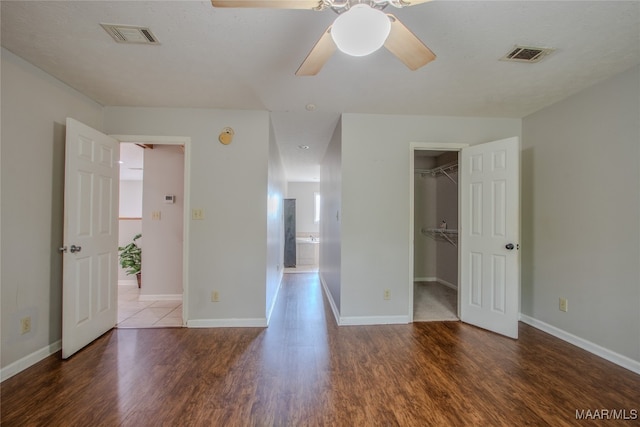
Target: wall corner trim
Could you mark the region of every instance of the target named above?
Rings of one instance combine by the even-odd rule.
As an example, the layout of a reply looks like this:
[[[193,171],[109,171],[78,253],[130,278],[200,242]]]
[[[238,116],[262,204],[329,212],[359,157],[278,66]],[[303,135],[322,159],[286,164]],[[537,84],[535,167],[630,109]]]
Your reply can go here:
[[[47,357],[61,350],[61,340],[56,341],[8,365],[0,370],[0,383],[34,365]]]
[[[334,318],[337,324],[340,325],[340,314],[331,293],[330,293],[327,285],[321,272],[320,271],[319,276],[320,280],[324,293],[330,304]]]
[[[275,292],[272,303],[268,309],[266,319],[266,326],[268,326],[270,322],[271,318],[277,302],[281,288],[282,288],[283,274],[284,269],[281,269],[279,275],[278,286]]]
[[[398,324],[406,324],[411,323],[408,315],[388,316],[350,316],[342,317],[339,312],[330,292],[329,291],[325,281],[321,273],[319,275],[323,290],[329,302],[336,321],[339,326],[373,325]]]
[[[633,372],[640,374],[640,361],[637,361],[596,344],[577,336],[551,325],[527,315],[521,314],[520,319],[522,322],[578,347],[604,359],[609,361]]]

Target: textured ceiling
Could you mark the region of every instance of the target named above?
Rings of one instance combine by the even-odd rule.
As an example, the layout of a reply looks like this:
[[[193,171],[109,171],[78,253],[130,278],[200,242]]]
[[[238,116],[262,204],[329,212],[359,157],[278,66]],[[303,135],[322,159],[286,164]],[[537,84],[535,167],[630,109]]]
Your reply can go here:
[[[110,106],[159,106],[270,110],[273,114],[274,129],[289,180],[314,180],[319,172],[319,163],[341,113],[421,114],[521,118],[640,62],[640,1],[456,1],[442,0],[391,11],[436,53],[438,59],[413,73],[384,48],[368,57],[355,58],[336,52],[316,77],[296,77],[294,73],[318,38],[337,16],[330,10],[319,12],[302,10],[214,9],[208,1],[60,1],[1,1],[1,45],[102,104]],[[162,43],[158,46],[118,44],[99,26],[100,22],[148,26]],[[554,53],[537,64],[510,63],[498,60],[516,44],[556,48]],[[318,106],[314,112],[304,110],[310,102]],[[309,145],[309,150],[299,150],[298,145]]]

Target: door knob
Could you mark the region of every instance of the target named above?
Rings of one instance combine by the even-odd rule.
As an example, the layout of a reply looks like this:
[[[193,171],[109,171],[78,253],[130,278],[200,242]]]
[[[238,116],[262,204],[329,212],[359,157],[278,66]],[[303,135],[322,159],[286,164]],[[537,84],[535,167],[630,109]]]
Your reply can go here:
[[[510,243],[505,246],[505,248],[508,250],[513,250],[515,247],[513,243]]]
[[[80,247],[82,246],[71,245],[69,250],[70,250],[71,254],[72,253],[80,252],[82,248]]]

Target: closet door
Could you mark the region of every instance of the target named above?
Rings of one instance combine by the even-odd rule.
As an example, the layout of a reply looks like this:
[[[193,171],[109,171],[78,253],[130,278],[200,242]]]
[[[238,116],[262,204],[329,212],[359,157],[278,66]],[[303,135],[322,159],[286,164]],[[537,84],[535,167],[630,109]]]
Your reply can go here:
[[[460,207],[461,221],[459,229],[460,259],[460,317],[462,321],[514,338],[518,337],[518,320],[520,301],[520,268],[519,245],[520,220],[519,205],[519,183],[520,151],[518,137],[462,148],[459,172],[460,184]]]

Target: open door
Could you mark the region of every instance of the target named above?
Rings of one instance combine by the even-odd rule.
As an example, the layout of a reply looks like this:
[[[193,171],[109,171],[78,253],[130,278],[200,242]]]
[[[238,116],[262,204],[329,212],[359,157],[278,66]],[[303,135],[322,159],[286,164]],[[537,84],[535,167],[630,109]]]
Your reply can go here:
[[[118,205],[119,153],[117,141],[75,120],[67,118],[66,133],[65,184],[63,247],[63,308],[62,357],[67,358],[116,325],[117,319],[117,283]]]
[[[519,222],[519,176],[520,154],[519,139],[516,137],[472,146],[461,149],[461,164],[459,169],[461,218],[459,234],[460,254],[460,317],[462,321],[514,338],[518,337],[518,323],[520,291]]]

